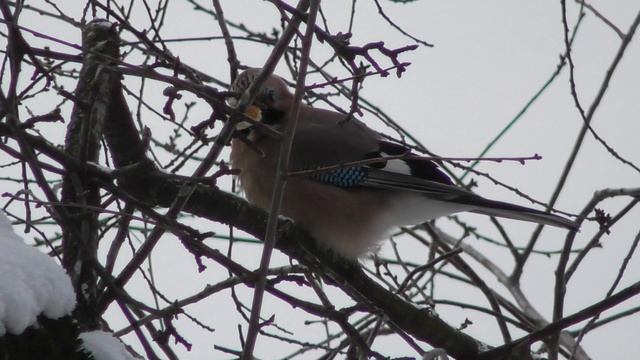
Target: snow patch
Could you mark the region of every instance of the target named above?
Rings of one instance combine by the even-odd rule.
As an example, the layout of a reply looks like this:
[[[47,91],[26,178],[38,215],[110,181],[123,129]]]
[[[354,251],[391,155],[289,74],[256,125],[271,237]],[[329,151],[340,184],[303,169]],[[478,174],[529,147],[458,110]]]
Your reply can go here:
[[[80,333],[79,337],[83,342],[81,348],[93,355],[95,360],[136,360],[126,349],[120,340],[114,337],[111,333],[103,331],[93,331],[89,332]]]
[[[99,19],[95,19],[90,22],[89,25],[97,27],[100,27],[108,29],[112,27],[114,24],[108,20],[106,19],[105,19],[97,18]]]
[[[76,305],[75,295],[70,279],[65,272],[53,259],[34,248],[27,245],[13,230],[9,221],[4,213],[0,211],[0,337],[7,332],[18,335],[28,327],[37,323],[37,316],[42,314],[48,318],[55,319],[70,314]]]

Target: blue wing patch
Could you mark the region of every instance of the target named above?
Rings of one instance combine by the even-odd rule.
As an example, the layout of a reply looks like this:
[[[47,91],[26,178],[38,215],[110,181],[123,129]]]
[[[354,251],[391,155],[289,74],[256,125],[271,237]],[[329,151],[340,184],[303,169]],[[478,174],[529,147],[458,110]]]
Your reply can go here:
[[[359,166],[357,167],[347,167],[325,172],[314,173],[308,177],[312,180],[340,187],[348,188],[360,185],[367,177],[369,171],[364,167]]]

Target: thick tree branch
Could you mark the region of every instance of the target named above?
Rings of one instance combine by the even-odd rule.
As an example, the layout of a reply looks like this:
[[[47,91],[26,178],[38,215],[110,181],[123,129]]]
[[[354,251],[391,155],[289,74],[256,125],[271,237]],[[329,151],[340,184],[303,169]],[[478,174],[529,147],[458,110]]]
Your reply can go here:
[[[120,74],[105,70],[105,58],[118,58],[119,39],[116,31],[109,23],[98,20],[88,24],[83,32],[83,47],[90,50],[85,57],[75,93],[75,104],[67,130],[65,142],[65,152],[80,164],[80,168],[67,169],[63,179],[62,202],[96,207],[100,206],[100,197],[99,188],[90,179],[83,166],[89,162],[98,163],[100,142],[105,121],[110,117],[110,109],[113,103],[112,88],[120,83]],[[67,209],[72,220],[63,229],[63,264],[69,273],[77,295],[78,303],[75,312],[80,324],[90,329],[98,329],[100,314],[96,313],[97,291],[97,275],[94,270],[93,263],[97,257],[99,224],[98,213],[80,206]]]

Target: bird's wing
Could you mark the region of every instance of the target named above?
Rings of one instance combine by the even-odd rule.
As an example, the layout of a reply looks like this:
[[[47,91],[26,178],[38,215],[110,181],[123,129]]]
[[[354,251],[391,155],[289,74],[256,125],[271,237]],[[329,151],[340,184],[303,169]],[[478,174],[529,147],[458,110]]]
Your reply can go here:
[[[301,122],[298,126],[294,140],[290,158],[292,170],[306,170],[392,156],[405,155],[410,155],[410,149],[400,144],[391,142],[384,139],[357,119],[347,119],[346,115],[331,111],[307,107],[303,107],[300,118]],[[427,159],[414,158],[409,158],[380,160],[363,166],[363,168],[384,170],[389,172],[409,175],[443,184],[452,184],[451,180],[438,166],[435,162]]]
[[[328,166],[362,160],[368,158],[368,154],[374,152],[378,149],[378,139],[379,135],[367,127],[361,122],[354,118],[349,119],[343,114],[327,110],[307,107],[301,107],[300,121],[296,130],[290,160],[293,169],[299,170],[323,166]]]
[[[417,193],[430,199],[470,206],[470,211],[490,215],[537,222],[572,229],[576,228],[576,223],[565,218],[522,206],[487,199],[455,185],[434,161],[413,157],[383,160],[363,165],[348,166],[328,171],[311,173],[309,179],[344,188],[365,187]],[[356,119],[347,119],[345,115],[326,110],[304,107],[300,118],[304,119],[296,131],[290,161],[293,170],[307,170],[394,155],[410,155],[409,149],[402,145],[384,140],[381,136]]]

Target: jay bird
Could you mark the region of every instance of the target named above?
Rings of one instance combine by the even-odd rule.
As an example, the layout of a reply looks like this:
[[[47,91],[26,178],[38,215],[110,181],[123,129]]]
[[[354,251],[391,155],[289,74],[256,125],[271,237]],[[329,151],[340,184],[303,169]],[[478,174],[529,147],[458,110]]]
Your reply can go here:
[[[321,244],[348,258],[355,259],[376,248],[380,240],[395,226],[411,225],[463,211],[534,222],[577,230],[576,223],[568,219],[541,211],[509,203],[487,199],[454,184],[434,161],[407,156],[400,159],[381,159],[372,163],[344,167],[322,172],[312,172],[306,177],[288,177],[280,213],[304,227]],[[290,171],[310,170],[335,165],[397,155],[410,154],[409,149],[395,142],[390,142],[358,120],[344,114],[302,104],[290,155]],[[272,191],[276,180],[280,141],[246,122],[240,122],[237,130],[245,133],[246,139],[233,138],[231,146],[230,160],[234,168],[240,169],[239,180],[246,197],[252,203],[266,210],[270,207]],[[271,75],[263,84],[251,109],[261,123],[283,132],[293,103],[293,95],[281,77]],[[249,69],[240,74],[230,88],[231,92],[242,94],[257,76],[261,69]],[[230,105],[235,105],[238,101],[231,98]]]

